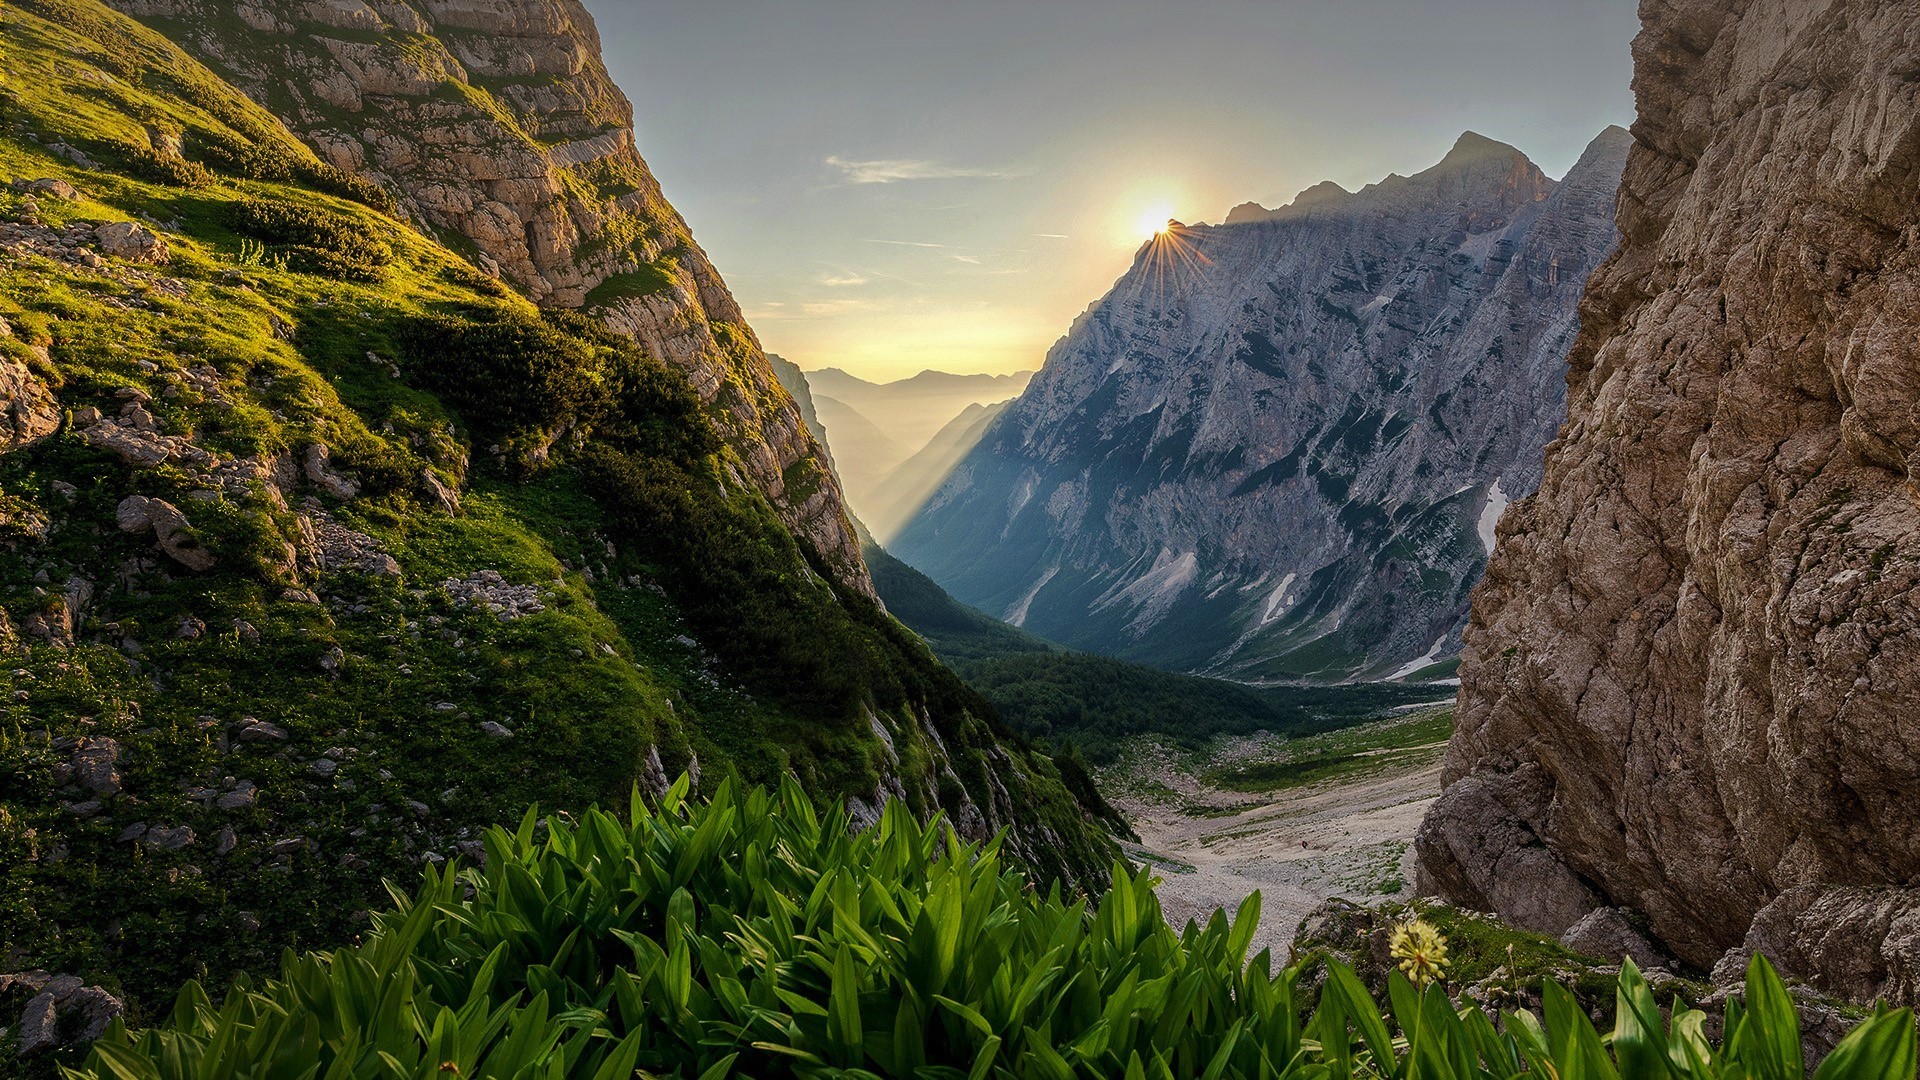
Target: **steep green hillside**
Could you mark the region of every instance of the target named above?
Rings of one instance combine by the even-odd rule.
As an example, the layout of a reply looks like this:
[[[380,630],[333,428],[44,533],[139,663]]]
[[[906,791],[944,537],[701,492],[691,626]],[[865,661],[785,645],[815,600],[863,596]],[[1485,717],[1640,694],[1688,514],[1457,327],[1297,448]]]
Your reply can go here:
[[[1044,756],[1030,751],[917,640],[784,526],[680,371],[582,315],[543,311],[387,213],[381,190],[324,165],[268,115],[156,34],[90,0],[31,0],[0,11],[0,179],[47,184],[0,188],[0,868],[0,932],[5,968],[68,971],[128,997],[136,1013],[168,1000],[181,980],[263,968],[288,944],[325,948],[363,930],[383,876],[411,881],[422,864],[480,855],[479,830],[536,802],[559,813],[664,790],[673,773],[774,783],[787,774],[870,819],[892,797],[922,816],[944,810],[969,837],[1008,827],[1007,850],[1042,875],[1101,882],[1110,851]]]
[[[876,587],[892,615],[926,638],[936,653],[1022,733],[1073,746],[1095,761],[1109,761],[1117,739],[1148,731],[1195,743],[1220,735],[1264,730],[1303,735],[1330,730],[1375,717],[1394,706],[1445,699],[1450,688],[1399,684],[1358,684],[1339,686],[1252,686],[1167,672],[1139,664],[1072,651],[991,617],[952,598],[932,580],[871,543],[863,550]]]

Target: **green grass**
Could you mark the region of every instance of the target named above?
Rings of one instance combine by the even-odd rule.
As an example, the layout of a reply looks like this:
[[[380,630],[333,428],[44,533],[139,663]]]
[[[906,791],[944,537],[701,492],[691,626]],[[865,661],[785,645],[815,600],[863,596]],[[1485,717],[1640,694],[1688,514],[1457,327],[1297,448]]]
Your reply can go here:
[[[1267,793],[1382,771],[1401,769],[1433,760],[1452,731],[1453,714],[1451,709],[1424,711],[1411,718],[1376,722],[1323,735],[1288,741],[1274,758],[1226,765],[1208,772],[1206,779],[1224,790]]]
[[[1540,1008],[1490,1012],[1448,997],[1466,975],[1451,958],[1425,987],[1390,969],[1377,990],[1325,951],[1276,972],[1270,953],[1247,957],[1261,898],[1178,932],[1164,921],[1148,871],[1115,870],[1113,888],[1093,901],[1035,889],[990,846],[972,846],[892,805],[878,827],[853,835],[839,808],[821,816],[791,780],[777,794],[720,787],[709,804],[683,802],[684,781],[653,810],[635,798],[625,820],[600,811],[489,831],[484,868],[428,872],[418,891],[375,919],[365,941],[329,952],[287,955],[277,979],[232,987],[219,1003],[191,984],[162,1023],[146,1031],[111,1030],[72,1074],[76,1080],[224,1080],[258,1076],[542,1076],[562,1080],[757,1077],[1235,1080],[1324,1077],[1484,1080],[1549,1077],[1783,1080],[1804,1075],[1794,999],[1764,958],[1750,964],[1744,998],[1729,1001],[1710,1040],[1706,1015],[1674,999],[1667,1014],[1631,961],[1610,977],[1612,1032],[1603,1037],[1580,997],[1551,979],[1540,984]],[[1836,1048],[1814,1079],[1911,1078],[1917,1069],[1913,1012],[1880,1008]],[[1430,910],[1450,955],[1486,951],[1471,922]]]
[[[644,265],[638,270],[612,275],[588,292],[585,303],[588,308],[607,306],[624,299],[643,298],[660,294],[671,288],[675,282],[676,264],[668,257],[657,262]]]

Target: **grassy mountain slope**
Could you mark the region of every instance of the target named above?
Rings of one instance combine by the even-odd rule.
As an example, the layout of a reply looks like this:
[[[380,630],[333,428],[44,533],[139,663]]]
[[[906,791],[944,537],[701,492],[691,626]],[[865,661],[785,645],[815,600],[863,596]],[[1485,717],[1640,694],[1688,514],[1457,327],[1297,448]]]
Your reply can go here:
[[[71,971],[128,997],[136,1012],[165,1002],[182,979],[263,968],[287,945],[327,946],[359,931],[385,877],[411,880],[422,864],[478,855],[478,831],[535,801],[557,813],[659,789],[679,770],[771,783],[791,772],[817,797],[866,808],[896,797],[920,815],[943,810],[975,837],[1009,826],[1008,850],[1046,875],[1100,881],[1109,851],[1045,756],[1030,751],[911,635],[784,526],[765,494],[736,482],[740,462],[681,373],[584,316],[541,311],[384,211],[381,191],[323,165],[275,120],[157,34],[91,0],[31,0],[0,12],[0,180],[62,180],[79,196],[0,189],[0,416],[0,697],[0,932],[7,967]]]
[[[1116,739],[1150,731],[1183,740],[1204,741],[1217,735],[1267,730],[1299,735],[1328,730],[1371,717],[1395,705],[1436,700],[1448,692],[1441,688],[1388,684],[1259,687],[1167,672],[1139,664],[1069,650],[958,602],[926,576],[872,544],[863,549],[876,586],[891,613],[926,639],[938,655],[1023,733],[1074,745],[1094,760],[1106,760]]]

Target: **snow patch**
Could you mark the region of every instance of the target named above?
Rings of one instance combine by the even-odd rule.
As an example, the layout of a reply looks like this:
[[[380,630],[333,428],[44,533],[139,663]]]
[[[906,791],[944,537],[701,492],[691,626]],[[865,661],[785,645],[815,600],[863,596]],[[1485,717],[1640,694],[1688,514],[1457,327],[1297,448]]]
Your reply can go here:
[[[1502,491],[1500,479],[1496,478],[1488,491],[1488,500],[1478,520],[1478,532],[1486,552],[1490,555],[1494,550],[1496,542],[1496,525],[1510,501],[1509,497]]]
[[[1096,605],[1096,611],[1124,600],[1136,607],[1136,614],[1127,627],[1136,634],[1142,633],[1162,618],[1185,589],[1194,583],[1198,576],[1197,553],[1188,552],[1177,555],[1163,549],[1150,569],[1140,577]]]
[[[1387,682],[1401,679],[1435,663],[1438,662],[1439,653],[1445,641],[1444,634],[1433,643],[1425,654],[1407,663],[1386,677]]]
[[[1269,597],[1260,620],[1262,626],[1272,621],[1278,613],[1285,612],[1289,589],[1296,579],[1296,574],[1288,573]]]
[[[1020,481],[1009,494],[1007,515],[1008,527],[1024,508],[1033,496],[1037,485],[1037,476],[1030,471],[1022,476]]]
[[[1004,617],[1005,621],[1016,627],[1022,626],[1031,604],[1041,589],[1058,573],[1059,567],[1056,565],[1046,570],[1021,599],[1009,609]]]

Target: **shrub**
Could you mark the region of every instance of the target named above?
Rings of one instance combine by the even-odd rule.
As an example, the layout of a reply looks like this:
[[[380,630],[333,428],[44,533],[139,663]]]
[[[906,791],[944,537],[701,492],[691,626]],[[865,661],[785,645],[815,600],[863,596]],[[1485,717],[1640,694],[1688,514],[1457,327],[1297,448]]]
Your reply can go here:
[[[391,195],[371,181],[323,162],[317,162],[284,143],[267,136],[248,139],[213,130],[195,131],[189,149],[196,159],[230,175],[265,181],[298,181],[316,190],[362,204],[387,214],[395,213],[396,205]]]
[[[591,436],[630,452],[688,465],[720,449],[719,437],[682,372],[646,355],[635,342],[606,330],[597,320],[567,312],[549,312],[536,319],[505,308],[474,308],[454,316],[425,317],[412,322],[401,331],[401,356],[416,380],[462,412],[474,427],[514,442],[544,445],[565,428],[581,440]]]
[[[280,200],[246,198],[229,205],[228,224],[237,232],[267,243],[274,253],[284,257],[291,268],[343,280],[375,281],[393,257],[389,245],[369,234],[363,224],[344,215]]]
[[[852,834],[843,808],[819,818],[796,782],[739,797],[724,783],[708,805],[688,804],[684,777],[652,811],[634,797],[630,825],[593,810],[574,824],[528,812],[516,831],[490,830],[484,869],[427,873],[422,890],[379,918],[365,944],[285,959],[279,980],[235,987],[219,1008],[193,983],[161,1026],[133,1036],[116,1025],[73,1076],[90,1080],[215,1080],[253,1076],[540,1077],[621,1080],[634,1076],[1026,1078],[1475,1077],[1717,1078],[1801,1076],[1798,1018],[1789,994],[1763,958],[1752,961],[1746,1001],[1729,1004],[1720,1045],[1705,1038],[1703,1013],[1676,1006],[1667,1022],[1631,962],[1621,969],[1612,1038],[1603,1038],[1567,990],[1546,983],[1542,1016],[1455,1008],[1437,978],[1421,989],[1395,971],[1385,1014],[1351,971],[1332,964],[1309,1020],[1296,966],[1272,975],[1268,953],[1245,957],[1260,912],[1257,893],[1236,914],[1176,933],[1163,921],[1148,872],[1125,873],[1097,903],[1034,888],[989,845],[966,846],[945,826],[922,826],[896,800],[876,827]],[[1878,1010],[1835,1049],[1815,1080],[1915,1075],[1912,1012]]]
[[[450,283],[493,297],[504,297],[511,291],[497,279],[464,262],[451,262],[443,268],[440,275],[442,279]]]
[[[130,173],[138,177],[171,186],[192,189],[204,188],[213,184],[216,178],[206,167],[197,162],[161,153],[150,147],[127,142],[113,144],[109,151],[122,160]]]
[[[388,215],[396,213],[397,205],[391,194],[377,184],[363,177],[323,162],[302,162],[296,170],[296,178],[317,190],[364,205]]]
[[[253,141],[213,130],[194,130],[186,148],[195,159],[226,174],[257,180],[284,181],[292,179],[300,162],[299,156],[286,146],[267,140]]]

